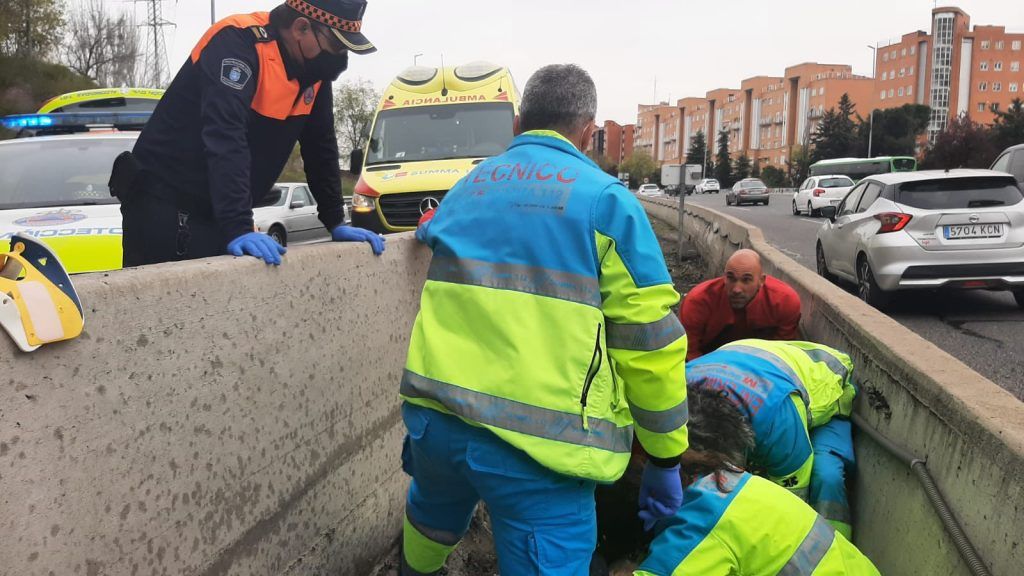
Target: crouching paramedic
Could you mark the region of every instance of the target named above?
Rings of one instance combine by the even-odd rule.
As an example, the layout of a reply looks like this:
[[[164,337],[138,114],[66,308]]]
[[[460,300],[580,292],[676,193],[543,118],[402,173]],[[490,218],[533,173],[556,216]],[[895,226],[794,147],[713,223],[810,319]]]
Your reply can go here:
[[[408,495],[403,543],[403,574],[436,574],[465,532],[477,503],[484,500],[490,515],[502,575],[586,575],[596,540],[594,483],[617,480],[629,461],[634,431],[652,459],[644,473],[641,511],[659,517],[675,512],[682,500],[677,458],[686,449],[685,332],[670,308],[678,301],[660,247],[639,202],[614,178],[604,173],[580,151],[590,140],[596,108],[596,89],[588,73],[573,65],[553,65],[540,69],[526,84],[514,139],[505,153],[481,163],[448,193],[433,218],[420,226],[416,236],[434,251],[401,383],[403,417],[408,430],[403,463],[413,478]]]
[[[755,434],[755,446],[749,461],[753,470],[786,487],[804,499],[848,539],[852,534],[845,482],[846,475],[854,470],[855,462],[849,417],[852,411],[855,389],[851,379],[853,365],[848,355],[826,346],[807,342],[790,341],[742,340],[724,346],[688,364],[686,374],[689,389],[706,388],[724,391],[742,414],[750,420]]]
[[[132,151],[117,157],[111,179],[111,191],[120,198],[123,218],[123,265],[132,266],[229,254],[255,256],[270,264],[279,264],[286,249],[268,235],[254,231],[252,207],[270,191],[296,144],[300,144],[305,172],[318,209],[319,219],[336,241],[366,241],[378,255],[384,250],[384,241],[375,233],[343,225],[344,214],[331,85],[347,67],[348,53],[365,54],[376,50],[360,31],[366,3],[361,0],[289,0],[270,11],[230,16],[213,25],[202,37],[160,101]]]
[[[802,500],[772,482],[743,471],[745,457],[754,447],[755,432],[746,416],[736,410],[726,390],[692,389],[688,398],[691,412],[689,428],[690,448],[682,457],[682,473],[686,487],[683,506],[671,517],[655,523],[655,536],[647,556],[633,574],[637,576],[658,576],[681,575],[724,576],[738,574],[753,576],[810,576],[817,575],[878,576],[879,570],[845,537],[836,531]],[[635,565],[617,566],[613,574],[624,574]]]

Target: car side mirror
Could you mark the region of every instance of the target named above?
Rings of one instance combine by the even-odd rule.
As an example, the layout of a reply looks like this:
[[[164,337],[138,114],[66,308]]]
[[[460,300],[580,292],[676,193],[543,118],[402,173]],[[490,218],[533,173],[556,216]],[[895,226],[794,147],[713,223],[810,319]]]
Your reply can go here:
[[[295,200],[290,203],[290,209],[296,209],[305,207],[305,202],[301,200]]]
[[[350,172],[355,175],[359,175],[362,170],[364,159],[364,151],[361,149],[354,149],[350,154]]]
[[[830,206],[825,206],[820,209],[820,212],[822,216],[833,222],[836,220],[837,208],[836,206]]]

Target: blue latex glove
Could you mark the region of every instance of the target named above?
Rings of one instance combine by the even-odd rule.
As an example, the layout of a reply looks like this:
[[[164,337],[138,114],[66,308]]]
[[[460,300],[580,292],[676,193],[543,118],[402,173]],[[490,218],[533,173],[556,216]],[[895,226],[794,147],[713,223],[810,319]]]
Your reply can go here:
[[[281,265],[281,255],[286,253],[287,249],[279,244],[267,234],[256,232],[250,232],[240,236],[228,243],[227,249],[230,254],[240,257],[244,255],[250,255],[262,259],[266,264]]]
[[[331,232],[333,241],[348,242],[367,242],[370,244],[374,254],[380,256],[385,250],[385,240],[383,236],[368,230],[361,228],[344,225],[341,225],[334,228]]]
[[[679,473],[680,468],[678,464],[670,468],[662,468],[648,461],[643,471],[639,498],[639,516],[643,522],[645,531],[650,531],[658,520],[674,515],[683,504],[683,490]]]

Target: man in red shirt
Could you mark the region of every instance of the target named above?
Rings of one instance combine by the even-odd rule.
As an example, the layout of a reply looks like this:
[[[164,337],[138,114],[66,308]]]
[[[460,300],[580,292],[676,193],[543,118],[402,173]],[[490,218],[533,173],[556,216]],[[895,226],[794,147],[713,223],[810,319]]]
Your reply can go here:
[[[688,361],[708,353],[729,342],[747,338],[779,340],[799,340],[800,297],[788,284],[763,273],[760,257],[754,250],[742,249],[733,254],[727,262],[724,276],[701,283],[687,294],[680,310],[680,318],[686,330],[689,344],[687,356]]]

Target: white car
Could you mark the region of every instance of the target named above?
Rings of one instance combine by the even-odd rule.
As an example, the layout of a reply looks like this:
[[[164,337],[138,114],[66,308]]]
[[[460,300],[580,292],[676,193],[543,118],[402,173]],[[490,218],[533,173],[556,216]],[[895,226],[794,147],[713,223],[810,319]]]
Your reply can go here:
[[[318,218],[317,204],[306,183],[289,182],[275,184],[269,195],[260,202],[258,207],[253,209],[254,220],[258,231],[266,233],[283,246],[328,239],[330,235]],[[347,203],[345,209],[345,222],[351,221]]]
[[[662,192],[658,185],[654,184],[642,184],[638,190],[638,194],[648,196],[657,196],[662,195]]]
[[[818,274],[830,280],[842,279],[857,284],[860,298],[876,308],[885,308],[896,290],[977,289],[1012,291],[1018,304],[1024,308],[1024,195],[1012,175],[993,170],[958,170],[877,174],[861,180],[835,208],[828,206],[821,209],[828,219],[818,231],[816,258]]]
[[[695,186],[694,191],[695,194],[708,193],[720,193],[720,183],[715,179],[703,179]]]
[[[823,175],[821,176],[813,176],[805,180],[793,197],[792,204],[792,212],[794,216],[805,212],[808,216],[820,216],[820,210],[825,206],[837,206],[851,189],[854,185],[853,180],[843,175]]]

